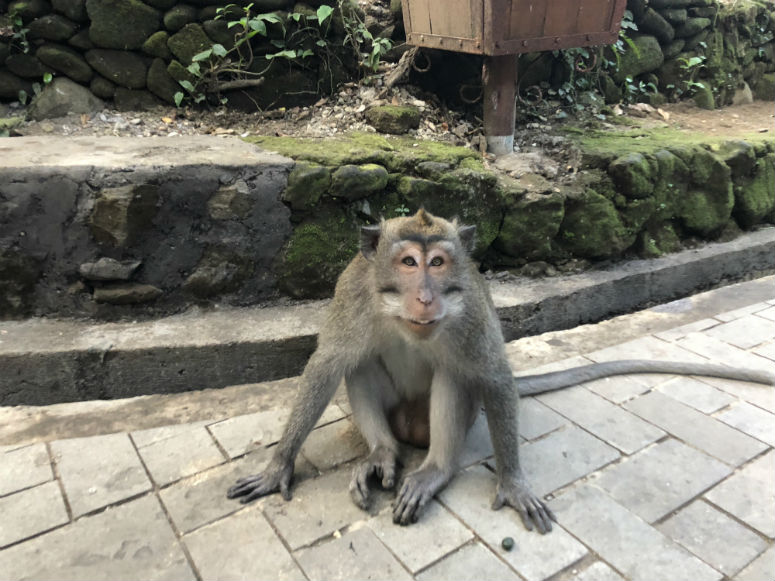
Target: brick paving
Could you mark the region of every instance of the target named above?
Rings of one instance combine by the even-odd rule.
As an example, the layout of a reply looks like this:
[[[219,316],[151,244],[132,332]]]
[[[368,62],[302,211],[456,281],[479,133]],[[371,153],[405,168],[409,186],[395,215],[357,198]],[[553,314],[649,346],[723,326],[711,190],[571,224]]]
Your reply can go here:
[[[225,490],[236,477],[257,471],[268,462],[271,445],[277,441],[288,409],[272,409],[221,420],[0,447],[0,579],[418,579],[485,579],[602,581],[628,579],[775,581],[775,388],[707,378],[645,375],[602,380],[523,401],[520,431],[524,464],[536,491],[545,496],[560,522],[549,536],[526,532],[514,510],[490,510],[495,487],[489,438],[483,416],[471,430],[460,474],[431,502],[417,525],[400,529],[390,519],[391,492],[379,492],[369,513],[353,506],[346,491],[353,463],[365,449],[350,419],[348,406],[331,404],[304,447],[297,463],[293,501],[285,502],[276,494],[247,506],[225,498]],[[702,318],[681,327],[650,333],[540,368],[558,368],[585,362],[638,357],[701,361],[709,358],[737,365],[775,369],[775,301],[766,296],[760,302]],[[525,370],[519,341],[509,346],[515,369]],[[513,550],[503,550],[501,540],[508,536],[516,540]]]

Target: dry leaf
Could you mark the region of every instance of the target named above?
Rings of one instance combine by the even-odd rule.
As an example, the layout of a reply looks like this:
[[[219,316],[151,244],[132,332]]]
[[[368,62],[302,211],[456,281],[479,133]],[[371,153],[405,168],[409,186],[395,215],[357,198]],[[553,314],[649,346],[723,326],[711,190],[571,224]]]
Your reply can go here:
[[[161,118],[162,122],[163,122],[168,125],[173,123],[173,119],[169,117],[163,117]]]

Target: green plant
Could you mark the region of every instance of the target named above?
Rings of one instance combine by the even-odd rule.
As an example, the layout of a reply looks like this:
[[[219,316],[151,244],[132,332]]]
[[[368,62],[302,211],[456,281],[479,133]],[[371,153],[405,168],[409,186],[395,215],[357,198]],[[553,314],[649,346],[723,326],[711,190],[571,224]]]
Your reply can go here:
[[[342,0],[338,0],[337,6],[322,4],[313,13],[291,12],[284,18],[275,12],[258,14],[252,13],[253,3],[243,7],[232,4],[217,9],[217,19],[231,18],[227,22],[228,28],[234,30],[234,45],[229,49],[218,43],[194,56],[187,70],[192,78],[179,81],[185,92],[177,92],[174,97],[176,105],[180,105],[187,99],[199,104],[212,94],[221,103],[225,103],[224,91],[259,86],[273,63],[283,60],[300,67],[313,66],[304,64],[312,57],[317,57],[330,70],[330,60],[337,58],[332,31],[332,23],[336,15],[341,17],[345,30],[344,46],[350,46],[358,59],[374,71],[382,56],[392,46],[388,39],[374,38],[354,10]],[[259,56],[254,55],[253,39],[258,36],[274,49]],[[267,62],[265,67],[256,66],[259,59]]]
[[[17,10],[8,14],[8,19],[10,22],[10,28],[11,32],[10,37],[10,47],[11,51],[25,53],[29,52],[30,44],[27,35],[29,29],[24,26],[23,18]]]
[[[47,72],[42,76],[43,85],[41,83],[37,82],[32,83],[33,95],[36,96],[40,94],[42,90],[43,86],[47,85],[53,80],[53,75]],[[21,104],[26,105],[30,97],[25,90],[21,89],[18,94],[18,97]]]
[[[407,207],[405,205],[401,204],[401,205],[397,207],[394,211],[396,215],[401,216],[406,216],[411,213],[411,210]]]

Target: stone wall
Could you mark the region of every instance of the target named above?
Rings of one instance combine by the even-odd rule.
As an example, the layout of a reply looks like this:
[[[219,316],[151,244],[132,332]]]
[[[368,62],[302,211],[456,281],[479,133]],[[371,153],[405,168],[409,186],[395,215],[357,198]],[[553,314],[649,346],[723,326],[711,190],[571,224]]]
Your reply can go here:
[[[231,17],[216,20],[216,9],[227,4],[216,0],[145,0],[0,0],[0,100],[17,100],[21,89],[32,96],[34,83],[41,83],[45,73],[67,78],[87,88],[98,98],[112,100],[119,109],[138,109],[161,103],[174,103],[174,94],[181,91],[178,81],[191,78],[185,69],[193,55],[217,42],[228,48],[234,44],[233,31],[226,24]],[[703,107],[729,104],[736,98],[775,99],[775,7],[766,0],[745,0],[730,2],[714,0],[628,0],[637,31],[625,30],[633,42],[617,58],[608,50],[604,59],[618,62],[618,69],[601,69],[603,58],[596,60],[595,83],[609,103],[625,100],[647,100],[654,104],[693,96]],[[356,75],[353,59],[344,52],[332,58],[306,57],[301,67],[282,59],[270,67],[261,86],[225,92],[231,106],[246,108],[293,105],[316,101],[317,95]],[[523,91],[534,85],[557,88],[572,75],[565,55],[548,52],[520,57],[520,86]],[[433,73],[417,80],[442,92],[450,90],[457,96],[459,86],[472,80],[459,78],[462,71],[474,71],[474,84],[478,83],[478,67],[461,66],[457,60],[470,58],[440,51],[436,58],[449,62],[433,66]],[[279,10],[286,18],[289,11],[311,15],[322,0],[296,3],[292,0],[254,0],[253,13]],[[391,1],[392,22],[379,24],[365,19],[371,31],[403,40],[400,1]],[[253,38],[253,53],[259,56],[249,70],[258,71],[268,65],[263,55],[278,49],[269,43],[280,34],[270,29],[267,35]],[[340,13],[338,24],[331,27],[328,48],[342,47],[345,34]],[[26,50],[11,25],[9,14],[19,14],[24,22]],[[686,63],[699,56],[702,64],[686,69]],[[290,20],[283,25],[291,30],[298,24]]]
[[[238,20],[243,14],[240,8],[231,8],[225,17],[217,18],[217,9],[231,3],[215,0],[146,0],[0,0],[0,100],[15,101],[22,90],[32,97],[35,83],[41,84],[46,73],[67,78],[87,88],[99,99],[112,100],[119,109],[140,109],[162,103],[175,104],[175,93],[184,91],[178,81],[192,79],[186,67],[191,64],[193,56],[218,42],[227,49],[234,47],[236,27],[229,28],[228,22]],[[218,98],[226,97],[232,106],[250,108],[274,106],[282,96],[282,106],[292,106],[294,101],[311,102],[321,92],[329,91],[341,80],[356,75],[354,63],[343,48],[344,31],[341,11],[337,10],[326,28],[328,47],[341,49],[344,54],[321,60],[316,54],[303,58],[303,66],[297,66],[287,59],[267,60],[264,55],[280,50],[270,42],[285,38],[301,25],[288,17],[289,12],[316,14],[308,4],[296,4],[291,0],[252,0],[252,15],[274,11],[287,20],[284,24],[268,24],[267,35],[256,35],[251,42],[254,60],[247,70],[254,72],[266,69],[262,85],[219,93]],[[10,14],[23,18],[23,27],[14,26]]]

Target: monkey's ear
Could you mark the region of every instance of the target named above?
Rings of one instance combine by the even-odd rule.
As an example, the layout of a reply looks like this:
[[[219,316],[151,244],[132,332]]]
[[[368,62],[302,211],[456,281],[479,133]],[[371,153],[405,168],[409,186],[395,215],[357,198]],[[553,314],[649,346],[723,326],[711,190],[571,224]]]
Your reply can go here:
[[[463,246],[465,250],[469,253],[473,252],[476,242],[476,225],[471,225],[469,226],[464,226],[458,227],[457,232]]]
[[[381,225],[367,225],[361,227],[360,236],[360,249],[365,258],[371,260],[376,252],[377,247],[381,233]]]

